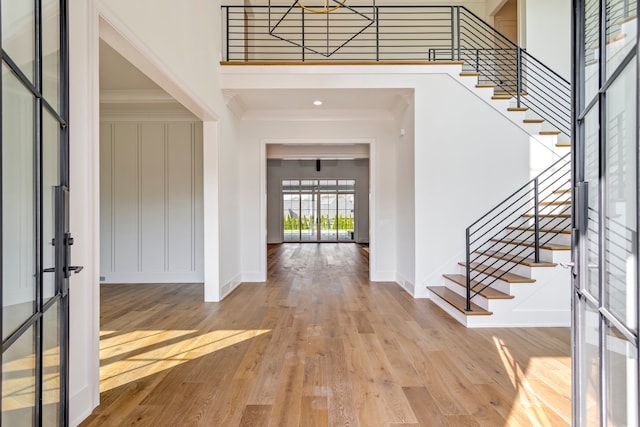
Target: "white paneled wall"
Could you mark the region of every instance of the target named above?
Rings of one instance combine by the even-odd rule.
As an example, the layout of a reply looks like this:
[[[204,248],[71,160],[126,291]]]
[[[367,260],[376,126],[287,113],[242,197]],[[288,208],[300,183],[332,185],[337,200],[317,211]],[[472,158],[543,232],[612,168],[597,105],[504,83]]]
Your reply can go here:
[[[202,125],[198,122],[129,122],[102,122],[100,139],[101,187],[100,193],[101,209],[101,281],[107,283],[203,282]]]

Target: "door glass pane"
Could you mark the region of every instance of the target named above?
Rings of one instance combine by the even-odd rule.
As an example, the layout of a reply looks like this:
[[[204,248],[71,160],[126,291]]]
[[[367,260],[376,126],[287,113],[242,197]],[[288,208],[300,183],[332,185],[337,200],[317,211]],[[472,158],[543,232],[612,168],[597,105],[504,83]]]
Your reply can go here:
[[[632,329],[636,330],[636,314],[635,310],[636,296],[634,245],[637,228],[637,204],[636,199],[637,189],[636,158],[635,154],[636,148],[636,94],[635,62],[632,62],[610,87],[606,95],[606,181],[605,254],[605,265],[606,273],[604,286],[605,296],[605,305],[619,320]]]
[[[283,216],[284,220],[283,229],[283,241],[298,241],[300,238],[300,200],[299,193],[293,194],[283,194]]]
[[[35,385],[35,338],[34,327],[31,327],[3,353],[2,360],[2,426],[29,426],[34,425]]]
[[[625,338],[623,334],[610,324],[607,329],[606,342],[606,359],[605,373],[607,380],[606,388],[607,404],[606,410],[608,426],[617,427],[636,425],[638,413],[638,400],[637,389],[638,385],[637,358],[637,348]]]
[[[636,2],[627,0],[607,0],[606,5],[606,39],[607,43],[606,48],[606,68],[608,77],[614,72],[616,68],[623,60],[626,54],[634,47],[637,37]]]
[[[54,194],[55,187],[60,184],[59,156],[60,144],[60,127],[58,122],[51,114],[44,110],[43,115],[43,133],[42,156],[43,171],[42,176],[43,186],[42,190],[43,238],[43,269],[46,270],[43,274],[43,296],[45,304],[55,293],[55,275],[52,270],[55,266],[55,262],[54,239],[55,235]]]
[[[354,194],[338,194],[338,240],[354,240]]]
[[[60,64],[60,23],[59,0],[42,0],[42,61],[43,94],[48,103],[59,112]]]
[[[335,184],[334,187],[334,193],[320,194],[321,234],[321,239],[326,240],[333,241],[337,240],[337,200],[335,192]]]
[[[59,303],[55,302],[44,314],[43,335],[43,388],[42,397],[43,403],[42,412],[43,426],[57,426],[60,413],[60,356],[59,333]]]
[[[317,240],[317,231],[315,225],[316,201],[315,193],[304,193],[300,195],[301,204],[300,225],[300,235],[302,241],[308,241]],[[305,187],[304,183],[308,181],[303,181],[303,187]]]
[[[585,104],[588,104],[598,92],[599,84],[599,28],[600,0],[585,0],[585,23],[584,27],[585,35],[585,44],[584,48],[585,60]]]
[[[585,257],[587,262],[586,265],[587,272],[586,277],[585,290],[595,298],[599,300],[599,203],[599,164],[600,164],[598,128],[598,108],[596,104],[584,119],[585,145],[585,175],[584,179],[588,186],[587,217],[587,229],[585,232],[586,244],[584,248],[587,252]]]
[[[600,426],[600,375],[599,362],[600,364],[599,349],[599,311],[585,300],[580,300],[580,312],[581,320],[580,324],[579,359],[579,364],[582,388],[579,397],[581,400],[579,407],[581,408],[580,415],[584,426]]]
[[[34,313],[35,303],[35,178],[34,125],[34,98],[4,64],[2,70],[2,210],[3,280],[3,339],[13,332]]]
[[[3,1],[0,13],[1,17],[2,35],[2,47],[25,75],[33,82],[34,73],[35,43],[35,38],[34,1],[24,1],[12,0],[10,1]]]

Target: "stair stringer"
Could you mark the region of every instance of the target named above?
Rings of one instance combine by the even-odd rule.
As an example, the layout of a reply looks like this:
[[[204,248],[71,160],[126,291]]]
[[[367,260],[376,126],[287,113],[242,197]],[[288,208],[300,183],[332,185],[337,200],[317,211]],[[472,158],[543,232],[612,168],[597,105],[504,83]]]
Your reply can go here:
[[[515,297],[510,300],[489,300],[488,309],[494,313],[490,316],[467,316],[467,327],[568,327],[571,323],[571,283],[570,270],[558,265],[554,267],[547,267],[541,268],[531,267],[531,276],[537,282],[529,284],[510,284],[510,294]],[[568,251],[563,255],[570,256]]]
[[[555,145],[560,142],[566,142],[570,140],[569,136],[563,134],[557,135],[540,135],[541,131],[555,130],[549,127],[546,122],[540,123],[525,123],[524,119],[538,118],[529,111],[508,111],[508,108],[515,106],[512,100],[497,99],[492,99],[494,92],[494,88],[480,87],[475,87],[478,83],[478,77],[472,76],[449,75],[475,95],[481,99],[525,132],[532,138],[559,156],[563,156],[564,152],[559,152],[559,147]]]

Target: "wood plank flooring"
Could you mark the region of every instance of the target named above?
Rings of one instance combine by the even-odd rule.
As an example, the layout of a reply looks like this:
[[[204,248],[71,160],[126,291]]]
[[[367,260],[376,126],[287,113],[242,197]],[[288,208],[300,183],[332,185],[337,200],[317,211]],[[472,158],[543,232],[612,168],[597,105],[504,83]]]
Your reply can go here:
[[[568,328],[522,329],[465,329],[428,300],[414,300],[395,283],[373,283],[368,281],[368,252],[357,244],[281,244],[268,247],[268,283],[244,283],[221,303],[204,303],[202,285],[102,285],[101,298],[101,404],[82,426],[366,426],[570,426],[571,405],[570,362],[570,332]]]

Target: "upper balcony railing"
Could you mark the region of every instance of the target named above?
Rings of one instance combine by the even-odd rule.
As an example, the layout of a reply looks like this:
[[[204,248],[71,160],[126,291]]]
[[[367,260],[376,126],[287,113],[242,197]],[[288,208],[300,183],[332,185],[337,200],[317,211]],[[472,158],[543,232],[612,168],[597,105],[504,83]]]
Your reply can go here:
[[[299,7],[277,6],[223,6],[223,29],[225,36],[225,62],[291,62],[330,61],[334,62],[427,61],[462,61],[464,71],[480,72],[480,83],[496,85],[496,90],[512,95],[518,107],[527,107],[566,135],[571,135],[571,90],[569,82],[539,61],[463,6],[393,6],[372,6],[341,7],[330,13],[314,13]]]

